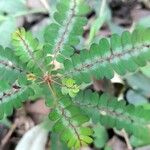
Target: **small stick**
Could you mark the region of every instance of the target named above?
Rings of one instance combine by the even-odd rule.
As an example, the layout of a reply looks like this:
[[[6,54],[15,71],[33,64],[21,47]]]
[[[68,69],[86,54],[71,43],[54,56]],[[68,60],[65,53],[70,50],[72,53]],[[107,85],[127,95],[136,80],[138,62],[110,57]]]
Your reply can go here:
[[[129,150],[133,150],[133,149],[130,143],[129,138],[125,130],[123,128],[122,131],[121,131],[124,138],[126,142],[128,149]]]
[[[3,148],[7,143],[13,133],[17,127],[17,123],[15,122],[11,127],[10,129],[4,138],[1,143],[0,149],[4,149]]]

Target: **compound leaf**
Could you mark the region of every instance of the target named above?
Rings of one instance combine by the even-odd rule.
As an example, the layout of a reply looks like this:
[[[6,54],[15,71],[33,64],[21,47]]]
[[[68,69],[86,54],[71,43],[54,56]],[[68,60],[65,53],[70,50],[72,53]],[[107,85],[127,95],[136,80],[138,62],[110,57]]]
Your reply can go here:
[[[60,101],[58,106],[50,113],[50,119],[56,122],[53,128],[54,131],[59,133],[60,135],[61,133],[61,138],[66,144],[67,142],[68,147],[72,148],[72,147],[76,148],[76,149],[86,145],[87,144],[91,143],[93,141],[91,137],[90,137],[92,134],[92,130],[84,125],[85,123],[89,121],[89,118],[81,113],[81,111],[78,107],[74,105],[69,97],[62,97]]]
[[[83,16],[89,11],[89,7],[86,4],[84,0],[62,0],[58,3],[57,7],[57,11],[54,15],[54,18],[55,22],[51,24],[46,28],[45,35],[45,41],[49,44],[48,53],[49,54],[53,56],[53,59],[61,62],[66,58],[70,57],[70,55],[72,55],[74,51],[73,47],[74,47],[79,43],[79,39],[78,36],[82,35],[83,31],[83,26],[87,23],[87,19]]]
[[[146,62],[150,60],[150,28],[146,28],[148,29],[135,30],[131,35],[128,31],[123,32],[122,36],[120,37],[119,35],[115,34],[110,38],[110,42],[106,39],[104,38],[100,40],[99,44],[93,44],[91,47],[90,51],[84,50],[79,53],[81,54],[76,54],[71,58],[71,62],[70,60],[65,61],[64,65],[65,69],[64,73],[70,77],[74,78],[74,79],[80,83],[85,82],[89,83],[93,77],[97,78],[98,79],[103,78],[105,77],[109,79],[113,78],[115,72],[122,76],[126,74],[128,72],[132,72],[136,71],[139,67],[142,67],[146,65]]]
[[[107,94],[102,94],[104,95],[100,96],[99,97],[97,93],[92,93],[91,91],[87,91],[85,92],[81,92],[74,100],[75,103],[82,107],[86,114],[87,113],[92,118],[94,122],[99,122],[106,127],[110,127],[112,128],[114,127],[120,130],[124,129],[130,134],[132,134],[137,137],[144,140],[149,141],[150,135],[150,117],[149,115],[150,111],[146,110],[142,107],[136,107],[132,105],[126,105],[125,101],[123,100],[119,101],[115,98],[114,97]]]

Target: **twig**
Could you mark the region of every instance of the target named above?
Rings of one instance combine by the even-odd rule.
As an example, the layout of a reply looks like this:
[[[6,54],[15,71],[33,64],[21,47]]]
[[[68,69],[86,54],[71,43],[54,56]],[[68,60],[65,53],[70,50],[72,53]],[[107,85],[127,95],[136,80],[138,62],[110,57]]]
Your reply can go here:
[[[11,136],[15,130],[17,126],[17,125],[16,121],[11,127],[10,129],[6,135],[3,139],[1,143],[0,149],[3,149],[5,145],[6,145],[9,140]]]
[[[57,96],[50,83],[48,83],[48,88],[49,86],[50,92],[51,92],[56,104],[57,104]]]
[[[121,131],[124,138],[126,142],[128,149],[129,150],[133,150],[133,149],[130,143],[129,138],[125,130],[123,128],[122,131]]]

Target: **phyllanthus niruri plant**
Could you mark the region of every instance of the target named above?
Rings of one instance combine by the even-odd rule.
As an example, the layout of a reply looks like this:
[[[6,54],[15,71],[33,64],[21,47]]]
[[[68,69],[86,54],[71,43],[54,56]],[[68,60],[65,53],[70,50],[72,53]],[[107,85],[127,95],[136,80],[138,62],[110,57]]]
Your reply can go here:
[[[101,39],[99,44],[92,44],[90,50],[82,50],[77,54],[75,51],[75,46],[79,44],[79,36],[82,36],[83,32],[83,27],[87,22],[85,15],[89,12],[89,8],[83,0],[61,0],[57,6],[57,11],[54,15],[54,22],[47,26],[44,37],[45,37],[45,44],[40,44],[36,38],[34,38],[30,32],[26,32],[23,28],[17,30],[12,36],[13,50],[8,48],[5,49],[0,47],[0,102],[0,120],[5,116],[9,116],[13,113],[13,109],[21,107],[23,103],[30,99],[31,101],[41,96],[45,101],[47,106],[53,110],[49,113],[49,118],[54,121],[53,132],[58,132],[62,140],[67,143],[68,147],[77,149],[93,142],[92,133],[93,135],[92,124],[100,123],[106,127],[115,128],[119,130],[124,129],[126,132],[150,143],[150,110],[146,110],[141,107],[135,107],[132,105],[127,105],[124,100],[120,101],[115,98],[105,93],[100,95],[89,90],[84,90],[82,84],[85,83],[91,84],[93,78],[100,79],[106,78],[108,79],[112,79],[115,72],[122,76],[123,76],[129,72],[133,72],[145,65],[150,59],[150,28],[142,29],[133,31],[133,33],[125,32],[120,36],[116,34],[111,35],[110,40],[105,38]]]

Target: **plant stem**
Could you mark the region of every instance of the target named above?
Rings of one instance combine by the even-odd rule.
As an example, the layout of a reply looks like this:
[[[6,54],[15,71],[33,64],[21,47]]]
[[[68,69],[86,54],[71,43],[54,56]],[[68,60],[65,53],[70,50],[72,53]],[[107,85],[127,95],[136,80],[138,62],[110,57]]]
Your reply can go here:
[[[12,134],[14,132],[17,127],[17,123],[15,122],[11,127],[7,134],[6,135],[1,142],[0,149],[3,149],[5,145],[6,145]]]
[[[55,105],[59,104],[58,103],[57,96],[55,92],[49,82],[48,84],[48,88],[49,86],[50,92],[51,92],[55,102]]]

